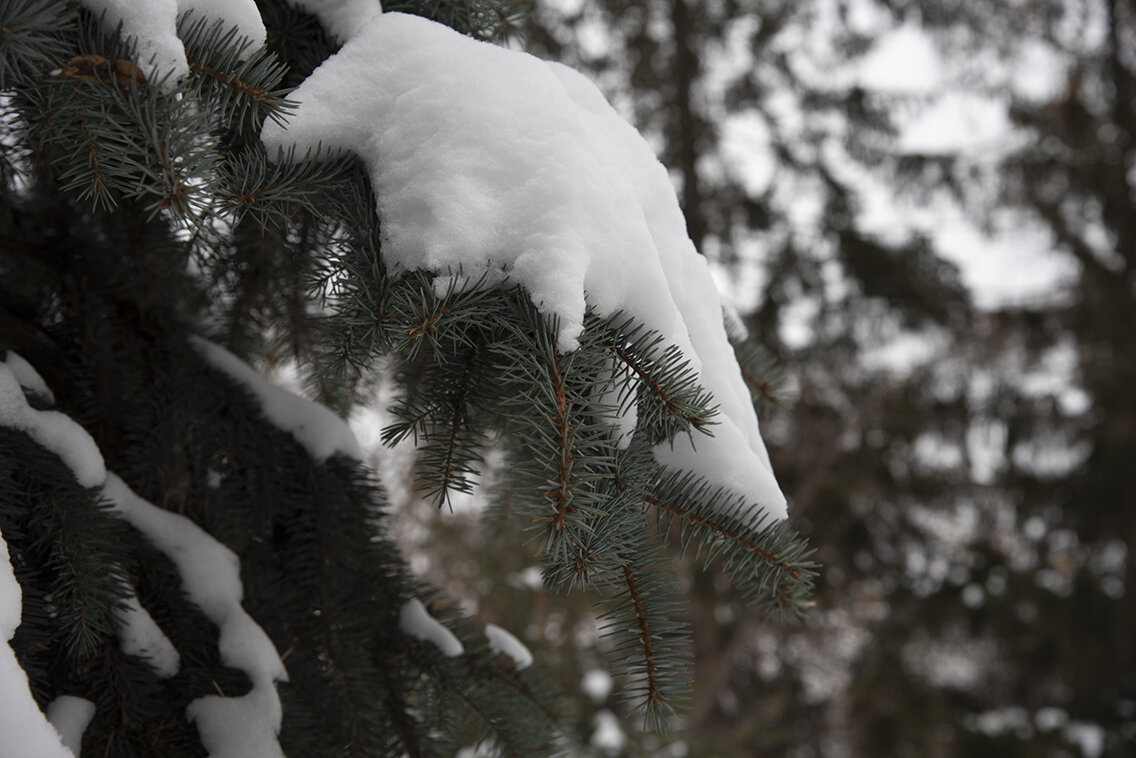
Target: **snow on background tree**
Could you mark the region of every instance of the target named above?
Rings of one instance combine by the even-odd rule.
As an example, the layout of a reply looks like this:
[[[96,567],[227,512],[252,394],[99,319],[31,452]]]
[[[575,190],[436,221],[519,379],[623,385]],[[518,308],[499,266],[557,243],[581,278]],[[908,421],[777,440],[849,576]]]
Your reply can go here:
[[[27,742],[0,745],[21,754],[162,755],[439,755],[482,744],[505,755],[546,755],[561,742],[556,696],[517,637],[498,625],[477,625],[412,577],[384,529],[383,493],[361,463],[362,449],[340,417],[382,385],[394,394],[386,441],[415,440],[419,491],[440,506],[476,488],[487,457],[497,460],[492,525],[509,524],[542,562],[547,588],[596,590],[630,705],[650,728],[664,728],[685,700],[687,631],[664,545],[669,534],[725,570],[747,601],[799,619],[813,576],[803,543],[790,528],[749,395],[765,386],[768,365],[722,308],[707,264],[691,242],[665,169],[584,76],[486,42],[507,37],[517,24],[508,5],[452,2],[402,8],[445,20],[457,29],[364,2],[163,2],[10,0],[0,4],[3,209],[0,254],[0,531],[4,536],[0,727]],[[239,355],[268,365],[294,363],[324,408],[270,384]]]

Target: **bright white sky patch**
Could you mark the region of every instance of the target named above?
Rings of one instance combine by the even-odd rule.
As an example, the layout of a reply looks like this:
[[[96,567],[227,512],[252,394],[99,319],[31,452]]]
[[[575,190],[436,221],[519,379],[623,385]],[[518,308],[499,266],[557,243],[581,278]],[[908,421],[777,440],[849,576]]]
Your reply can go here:
[[[404,633],[421,640],[433,643],[446,657],[456,657],[464,654],[464,648],[460,640],[448,629],[429,614],[424,605],[419,599],[413,598],[404,605],[400,612],[400,627]]]
[[[975,303],[984,309],[1024,303],[1061,294],[1062,284],[1076,277],[1081,267],[1071,255],[1064,255],[1054,250],[1052,237],[1048,230],[1039,223],[1032,225],[1027,220],[1009,215],[999,219],[991,234],[985,233],[949,206],[940,206],[938,215],[932,210],[927,216],[926,229],[931,235],[942,257],[959,265],[964,282],[973,295]]]
[[[859,84],[870,91],[894,93],[914,93],[931,91],[940,83],[942,64],[941,58],[928,36],[916,24],[906,24],[882,35],[861,61],[859,72]]]
[[[1036,102],[1044,102],[1052,99],[1058,95],[1062,87],[1067,83],[1066,77],[1070,62],[1053,47],[1036,40],[1030,40],[1023,43],[1018,50],[1016,60],[1011,63],[1009,72],[1012,89],[1018,96]]]
[[[774,177],[777,165],[771,150],[772,137],[768,126],[763,117],[754,110],[730,115],[722,122],[721,149],[724,163],[735,170],[742,184],[751,197],[758,197],[767,190]]]
[[[625,310],[682,350],[721,409],[712,438],[699,437],[697,451],[686,436],[655,449],[661,463],[691,471],[754,500],[773,518],[785,517],[785,500],[773,476],[749,396],[722,324],[720,300],[706,261],[692,246],[669,176],[640,135],[613,110],[592,83],[570,68],[467,38],[440,24],[393,12],[371,20],[291,95],[300,105],[287,126],[266,122],[262,138],[271,155],[293,146],[299,155],[320,145],[329,150],[354,152],[367,163],[376,193],[385,259],[395,272],[422,268],[523,284],[544,313],[560,318],[559,349],[575,350],[587,304],[606,316]]]
[[[522,670],[532,665],[533,661],[533,655],[525,645],[508,631],[494,624],[486,624],[485,631],[491,651],[505,655],[513,661],[517,670]]]
[[[900,133],[897,145],[899,152],[908,154],[973,156],[980,154],[1002,153],[1013,138],[1006,103],[998,99],[966,93],[954,92],[941,97],[931,106],[921,110],[912,119],[900,122]]]

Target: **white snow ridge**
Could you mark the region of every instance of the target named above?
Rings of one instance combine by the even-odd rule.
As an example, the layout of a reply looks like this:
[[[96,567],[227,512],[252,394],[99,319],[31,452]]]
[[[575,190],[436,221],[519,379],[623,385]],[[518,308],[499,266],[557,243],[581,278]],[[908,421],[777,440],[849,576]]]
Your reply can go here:
[[[465,37],[442,25],[414,16],[387,12],[370,20],[290,95],[300,105],[287,125],[265,122],[261,137],[272,157],[291,147],[299,157],[314,149],[356,153],[367,164],[377,200],[385,260],[394,272],[425,268],[445,276],[459,270],[474,281],[484,274],[489,283],[509,280],[523,285],[543,312],[560,319],[559,349],[566,353],[577,347],[587,305],[606,316],[625,310],[682,350],[720,407],[712,438],[699,437],[697,452],[685,436],[655,449],[661,463],[693,472],[752,499],[772,518],[786,516],[786,502],[775,480],[748,393],[723,326],[722,305],[706,260],[694,248],[667,172],[638,132],[619,116],[590,81],[570,68]]]
[[[512,660],[517,670],[522,670],[532,665],[534,659],[530,650],[510,632],[494,624],[487,624],[484,630],[492,652],[503,654]]]
[[[456,657],[464,654],[464,647],[459,639],[447,628],[430,615],[421,600],[413,598],[402,606],[400,613],[400,627],[403,632],[418,639],[432,643],[447,657]]]

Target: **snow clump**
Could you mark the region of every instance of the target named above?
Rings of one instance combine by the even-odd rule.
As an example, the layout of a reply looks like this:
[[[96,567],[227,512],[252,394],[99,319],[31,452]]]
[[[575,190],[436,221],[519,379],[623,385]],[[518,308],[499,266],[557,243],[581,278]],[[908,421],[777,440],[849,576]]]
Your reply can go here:
[[[386,12],[369,21],[292,93],[298,109],[286,124],[266,121],[261,136],[270,156],[355,153],[367,164],[376,196],[384,255],[391,274],[423,268],[438,273],[444,288],[448,277],[522,284],[542,312],[559,320],[558,348],[565,353],[577,348],[587,307],[606,317],[626,311],[680,349],[720,407],[712,438],[680,438],[655,448],[660,463],[692,472],[755,500],[769,517],[785,518],[786,501],[775,481],[748,390],[723,326],[722,304],[707,262],[690,241],[669,175],[640,134],[616,113],[593,83],[573,69],[463,36],[448,27],[414,16]]]

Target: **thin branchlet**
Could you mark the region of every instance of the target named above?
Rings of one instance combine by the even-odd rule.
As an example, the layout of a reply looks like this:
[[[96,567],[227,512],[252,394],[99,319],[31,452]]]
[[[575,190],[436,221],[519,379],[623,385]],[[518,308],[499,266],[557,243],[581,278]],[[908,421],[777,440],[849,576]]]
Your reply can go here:
[[[569,514],[579,512],[572,504],[572,494],[571,489],[574,458],[571,435],[570,406],[567,396],[564,377],[561,370],[559,356],[554,353],[547,367],[555,401],[555,411],[552,418],[556,431],[559,454],[557,458],[556,486],[545,492],[545,497],[552,501],[555,509],[549,528],[557,538],[564,532]]]
[[[645,675],[647,690],[647,704],[649,708],[656,708],[666,701],[659,684],[658,669],[652,631],[644,598],[640,592],[635,572],[629,561],[621,566],[623,578],[636,617],[643,654]],[[626,555],[620,557],[626,559]]]
[[[659,398],[667,409],[673,414],[696,428],[702,428],[708,423],[708,419],[703,415],[691,413],[685,409],[665,387],[638,361],[613,340],[608,339],[603,342],[625,365],[633,371],[655,396]]]
[[[653,496],[646,496],[642,499],[646,503],[690,523],[708,529],[743,548],[758,557],[762,562],[783,570],[793,578],[798,580],[804,577],[802,572],[782,557],[764,547],[755,540],[710,518],[680,507],[672,503],[663,502]]]

